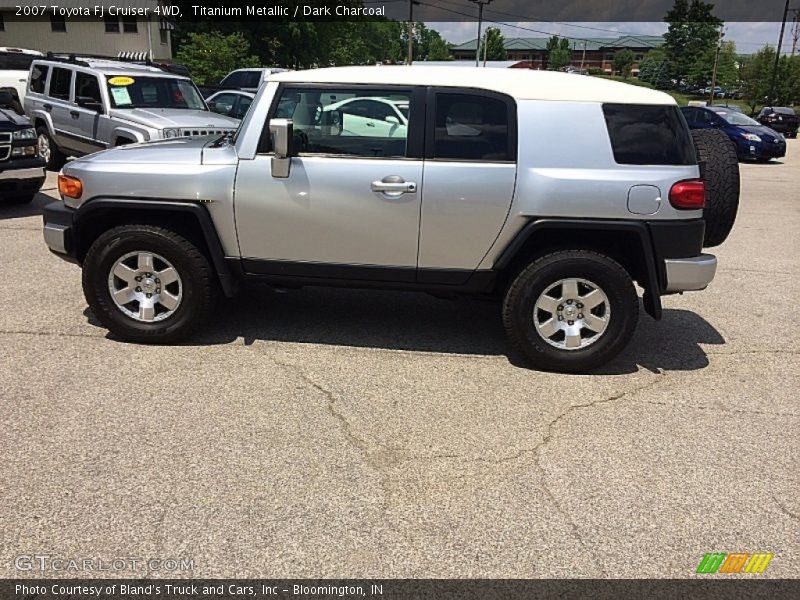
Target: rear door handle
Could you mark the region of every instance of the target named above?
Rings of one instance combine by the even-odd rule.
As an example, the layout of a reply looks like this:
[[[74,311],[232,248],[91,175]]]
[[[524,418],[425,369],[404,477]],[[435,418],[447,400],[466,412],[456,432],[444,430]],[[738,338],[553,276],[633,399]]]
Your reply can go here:
[[[413,193],[417,191],[417,184],[414,182],[407,182],[400,176],[393,175],[385,177],[381,180],[371,182],[371,190],[374,192],[379,192],[394,195],[400,195],[406,193]]]
[[[73,119],[78,119],[80,116],[80,112],[73,110],[72,111],[71,109],[70,114]]]

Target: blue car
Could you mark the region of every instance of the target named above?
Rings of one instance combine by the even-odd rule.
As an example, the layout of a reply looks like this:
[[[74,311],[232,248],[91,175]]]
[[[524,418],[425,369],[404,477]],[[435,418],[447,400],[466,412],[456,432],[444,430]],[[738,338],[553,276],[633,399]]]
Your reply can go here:
[[[753,119],[737,111],[721,106],[710,107],[681,107],[682,112],[688,124],[691,129],[699,129],[714,128],[723,131],[734,143],[740,160],[749,159],[764,162],[785,156],[786,152],[786,142],[783,136],[772,129],[762,125]]]

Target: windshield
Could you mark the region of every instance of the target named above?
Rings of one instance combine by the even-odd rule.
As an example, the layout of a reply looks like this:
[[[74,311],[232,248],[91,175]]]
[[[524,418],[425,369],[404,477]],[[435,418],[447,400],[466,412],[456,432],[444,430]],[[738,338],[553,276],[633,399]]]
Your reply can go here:
[[[753,119],[741,113],[734,111],[715,111],[717,115],[718,115],[729,124],[739,126],[759,126],[760,124]]]
[[[175,109],[208,110],[199,92],[191,81],[183,79],[159,77],[123,76],[112,76],[107,78],[108,91],[112,108],[130,109],[135,108],[164,108]]]

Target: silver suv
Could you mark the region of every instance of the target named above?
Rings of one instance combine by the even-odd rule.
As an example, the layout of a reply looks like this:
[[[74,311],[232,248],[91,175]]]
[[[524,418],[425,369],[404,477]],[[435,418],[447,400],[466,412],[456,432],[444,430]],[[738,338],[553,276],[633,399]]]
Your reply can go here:
[[[258,280],[280,288],[318,285],[427,291],[440,296],[475,295],[499,299],[502,319],[512,346],[538,368],[572,372],[587,371],[613,358],[630,340],[639,316],[639,301],[634,282],[644,289],[644,309],[656,319],[661,317],[661,295],[705,288],[714,277],[717,259],[701,249],[725,239],[733,219],[719,219],[713,186],[738,187],[736,165],[726,138],[696,145],[674,100],[667,94],[601,79],[550,72],[439,67],[375,67],[323,69],[278,74],[262,87],[234,138],[182,139],[122,148],[68,163],[58,180],[62,200],[45,207],[44,239],[53,252],[82,265],[84,293],[94,315],[117,337],[134,342],[171,343],[191,333],[211,312],[219,294],[233,295],[240,281]],[[381,125],[374,105],[403,106],[403,123],[392,109]],[[702,178],[697,156],[702,157],[707,183]]]
[[[238,126],[238,121],[210,111],[200,93],[190,79],[157,67],[102,59],[52,58],[32,62],[28,83],[28,91],[24,103],[25,111],[36,127],[40,154],[46,159],[48,168],[57,170],[63,165],[67,156],[81,156],[112,147],[151,140],[232,133]]]

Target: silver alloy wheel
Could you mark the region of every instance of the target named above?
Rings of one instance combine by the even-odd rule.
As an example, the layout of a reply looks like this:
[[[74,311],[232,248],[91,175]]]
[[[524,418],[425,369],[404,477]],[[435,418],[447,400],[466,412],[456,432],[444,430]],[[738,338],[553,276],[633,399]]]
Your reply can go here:
[[[39,156],[49,163],[51,151],[49,139],[47,135],[43,133],[39,133],[37,140],[37,144]]]
[[[611,316],[610,305],[608,298],[601,288],[592,282],[584,279],[570,278],[560,280],[550,286],[541,294],[536,302],[533,313],[534,324],[537,332],[549,345],[566,350],[576,350],[585,348],[598,340],[606,330]]]
[[[149,323],[161,321],[173,315],[180,305],[182,298],[182,281],[176,269],[160,255],[146,251],[135,251],[124,255],[115,262],[109,274],[108,281],[109,292],[114,303],[120,311],[136,321]]]

